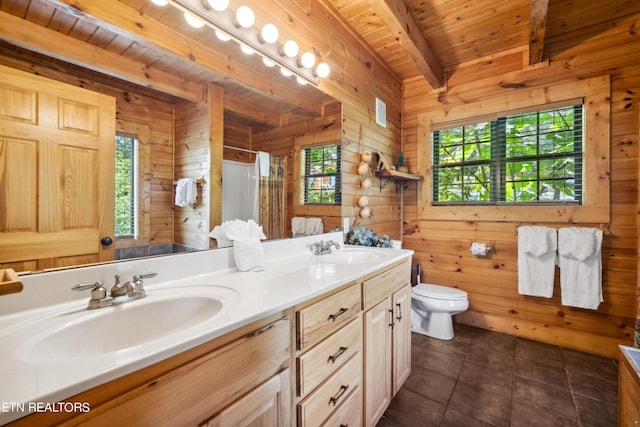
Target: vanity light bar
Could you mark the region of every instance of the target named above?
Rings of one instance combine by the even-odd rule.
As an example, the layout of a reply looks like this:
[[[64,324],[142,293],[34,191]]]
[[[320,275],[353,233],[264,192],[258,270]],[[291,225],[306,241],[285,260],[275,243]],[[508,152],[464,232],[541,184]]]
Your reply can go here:
[[[298,57],[289,57],[280,53],[284,47],[279,42],[271,43],[261,43],[262,38],[261,31],[254,26],[247,28],[235,26],[236,15],[232,10],[228,9],[221,11],[210,9],[203,4],[207,0],[173,0],[169,0],[170,4],[177,8],[182,12],[190,13],[202,20],[211,28],[222,32],[241,45],[245,45],[253,49],[256,53],[288,70],[294,75],[316,86],[320,83],[320,78],[316,72],[311,68],[307,68],[300,66]]]

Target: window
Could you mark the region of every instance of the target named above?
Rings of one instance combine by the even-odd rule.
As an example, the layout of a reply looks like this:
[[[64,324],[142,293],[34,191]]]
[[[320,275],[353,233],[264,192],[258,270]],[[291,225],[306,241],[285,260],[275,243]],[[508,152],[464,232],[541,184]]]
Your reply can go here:
[[[557,203],[582,204],[582,155],[583,133],[583,104],[576,105],[505,116],[489,121],[443,129],[431,133],[433,172],[433,201],[437,204],[468,203],[472,204],[495,203]]]
[[[337,205],[341,204],[341,151],[339,145],[327,145],[317,147],[307,148],[303,150],[304,186],[304,204],[328,204]]]
[[[137,209],[137,196],[136,198],[138,184],[137,175],[137,162],[138,140],[137,136],[128,134],[117,133],[115,141],[115,231],[116,237],[136,237],[137,233],[136,215]]]

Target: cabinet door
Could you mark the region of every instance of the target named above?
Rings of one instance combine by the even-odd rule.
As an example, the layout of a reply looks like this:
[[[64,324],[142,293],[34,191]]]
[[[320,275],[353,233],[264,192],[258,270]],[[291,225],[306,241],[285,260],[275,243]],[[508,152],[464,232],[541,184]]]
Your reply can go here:
[[[640,388],[634,380],[638,376],[630,367],[628,361],[623,359],[625,356],[621,355],[619,374],[619,427],[626,427],[637,426],[640,421]]]
[[[365,425],[374,426],[381,417],[389,404],[391,396],[392,336],[392,321],[391,298],[387,297],[364,314],[365,375]]]
[[[209,421],[202,424],[202,426],[211,427],[242,426],[271,427],[286,427],[290,425],[289,370],[286,369],[253,390]]]
[[[411,371],[411,339],[410,316],[411,286],[408,284],[393,294],[392,299],[394,315],[393,340],[393,395],[395,395],[408,377]]]

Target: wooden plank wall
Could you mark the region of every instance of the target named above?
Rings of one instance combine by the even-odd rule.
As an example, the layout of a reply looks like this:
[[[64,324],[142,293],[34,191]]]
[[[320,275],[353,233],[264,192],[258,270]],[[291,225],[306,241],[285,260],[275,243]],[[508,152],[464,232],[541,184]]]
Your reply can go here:
[[[182,178],[205,178],[210,176],[210,108],[206,102],[195,103],[187,101],[180,101],[175,104],[175,146],[174,177],[176,181]],[[174,207],[174,242],[197,249],[209,249],[209,184],[206,182],[198,186],[196,206]]]
[[[252,142],[252,130],[251,126],[236,118],[225,116],[224,125],[224,145],[234,147],[250,150],[254,150]],[[225,148],[223,150],[223,159],[241,162],[255,162],[255,154],[242,151]]]
[[[0,63],[11,67],[112,96],[116,98],[116,131],[131,132],[144,127],[148,128],[148,138],[140,141],[144,146],[140,148],[149,152],[147,172],[144,177],[144,184],[148,185],[148,190],[145,194],[144,207],[140,219],[141,223],[148,224],[148,234],[141,237],[144,241],[151,245],[165,244],[173,242],[173,103],[167,100],[152,97],[145,93],[136,91],[132,88],[126,91],[92,80],[90,76],[75,68],[66,69],[59,64],[52,68],[51,61],[32,55],[24,55],[20,57],[3,55],[0,51]]]
[[[637,315],[638,273],[638,155],[639,133],[640,53],[636,29],[640,17],[636,15],[618,20],[611,27],[593,29],[588,35],[568,33],[545,42],[551,61],[548,67],[522,71],[527,52],[519,52],[462,67],[451,73],[446,91],[434,94],[421,79],[404,82],[404,126],[405,150],[410,165],[417,161],[418,115],[479,100],[499,94],[512,95],[518,91],[517,86],[535,84],[543,88],[550,84],[567,80],[604,75],[611,75],[611,220],[602,247],[604,302],[597,311],[567,307],[560,304],[560,292],[557,275],[553,299],[521,296],[517,292],[517,235],[515,231],[521,218],[514,217],[505,222],[445,220],[434,221],[423,215],[417,203],[417,184],[412,184],[405,198],[404,246],[415,251],[414,263],[422,266],[422,281],[458,287],[469,293],[470,309],[456,318],[460,322],[540,341],[613,357],[617,355],[617,344],[631,344]],[[496,253],[485,259],[473,257],[468,248],[472,241],[495,241]],[[539,224],[556,227],[572,225],[552,217]]]

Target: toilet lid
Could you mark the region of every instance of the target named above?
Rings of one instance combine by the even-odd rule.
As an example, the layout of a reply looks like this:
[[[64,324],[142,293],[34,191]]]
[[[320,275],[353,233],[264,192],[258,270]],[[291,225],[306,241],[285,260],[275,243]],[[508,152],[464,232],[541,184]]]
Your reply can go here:
[[[412,292],[417,295],[423,296],[436,299],[444,299],[448,300],[455,299],[467,299],[467,293],[459,289],[454,288],[450,287],[437,285],[421,283],[412,288]]]

